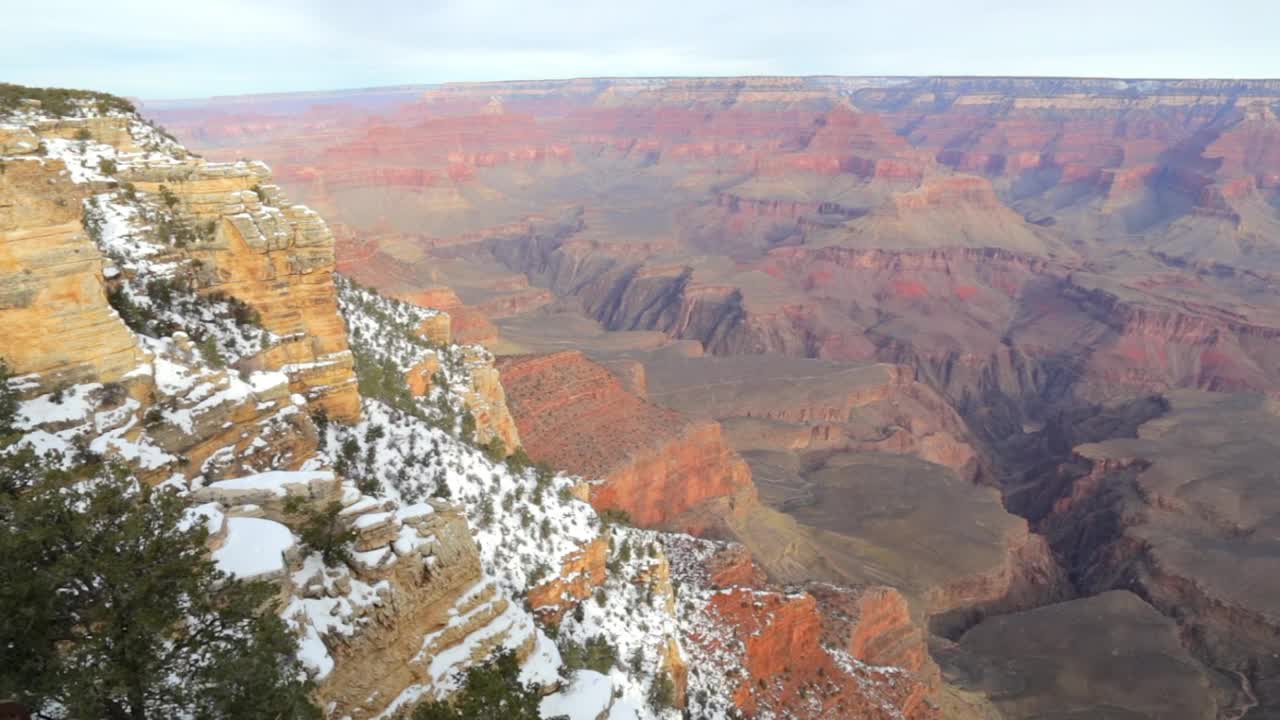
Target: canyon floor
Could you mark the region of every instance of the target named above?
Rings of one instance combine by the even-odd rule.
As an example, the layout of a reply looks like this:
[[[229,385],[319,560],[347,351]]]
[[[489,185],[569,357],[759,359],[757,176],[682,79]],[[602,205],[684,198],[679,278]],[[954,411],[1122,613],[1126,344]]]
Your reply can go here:
[[[996,78],[727,78],[536,81],[147,103],[144,110],[211,159],[265,158],[281,185],[331,220],[339,271],[388,294],[451,313],[455,338],[494,350],[520,435],[532,457],[602,480],[594,502],[626,509],[636,523],[740,540],[774,582],[889,586],[901,592],[941,677],[933,697],[946,717],[1067,718],[1280,718],[1280,476],[1274,468],[1280,409],[1280,81],[1131,81]]]

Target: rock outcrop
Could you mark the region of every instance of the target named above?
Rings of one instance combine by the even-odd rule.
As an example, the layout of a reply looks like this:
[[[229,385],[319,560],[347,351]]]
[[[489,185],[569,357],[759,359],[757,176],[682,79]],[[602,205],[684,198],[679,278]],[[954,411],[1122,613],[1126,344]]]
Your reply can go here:
[[[608,536],[602,535],[566,557],[556,577],[530,589],[528,595],[529,606],[540,619],[555,624],[577,603],[587,599],[603,583],[606,576],[606,565],[609,548]]]
[[[451,320],[447,331],[456,343],[473,344],[490,345],[498,339],[498,331],[487,314],[479,309],[463,304],[454,291],[446,286],[404,294],[401,299],[424,308],[439,310],[448,315]]]
[[[683,589],[680,610],[695,630],[688,641],[695,674],[712,672],[711,667],[699,668],[697,662],[707,662],[720,669],[733,668],[724,677],[734,707],[748,716],[768,716],[782,713],[795,718],[857,717],[878,718],[939,718],[931,697],[939,683],[937,669],[928,657],[921,629],[911,621],[904,599],[893,589],[881,587],[848,588],[819,584],[781,590],[761,582],[742,546],[713,544],[674,536],[665,541],[673,573]]]
[[[313,400],[334,419],[352,421],[360,415],[353,365],[342,320],[338,314],[332,275],[335,266],[333,237],[322,219],[307,207],[291,204],[271,182],[269,171],[262,163],[211,164],[199,159],[180,162],[130,164],[121,170],[121,179],[132,183],[137,190],[170,198],[197,225],[212,223],[213,235],[186,250],[186,255],[200,263],[197,281],[202,292],[221,293],[236,298],[256,311],[264,329],[283,338],[260,357],[246,363],[248,368],[286,371],[293,389]]]
[[[633,521],[643,526],[680,525],[682,518],[709,499],[730,496],[750,486],[750,474],[745,464],[725,443],[717,423],[690,421],[677,413],[654,406],[627,392],[613,374],[575,350],[544,356],[511,356],[499,358],[498,365],[508,392],[508,401],[529,455],[590,479],[600,479],[591,488],[591,503],[599,510],[617,509],[627,512]]]
[[[0,312],[7,334],[3,355],[16,375],[35,374],[46,390],[69,382],[116,382],[142,364],[145,354],[107,301],[103,255],[81,227],[82,202],[87,195],[85,187],[72,181],[62,160],[25,156],[19,159],[5,159],[0,177]],[[39,139],[28,129],[21,140],[10,130],[9,151],[34,151]]]
[[[477,440],[483,443],[495,438],[502,441],[505,452],[510,453],[523,445],[517,423],[509,406],[506,391],[493,355],[479,346],[467,346],[462,356],[468,380],[464,395],[464,401],[475,419]]]

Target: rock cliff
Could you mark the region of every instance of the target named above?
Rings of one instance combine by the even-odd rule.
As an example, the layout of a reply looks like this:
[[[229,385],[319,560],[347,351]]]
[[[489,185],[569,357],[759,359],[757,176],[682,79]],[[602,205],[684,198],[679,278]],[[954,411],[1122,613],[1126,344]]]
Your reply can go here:
[[[5,354],[15,373],[37,375],[48,388],[64,382],[118,381],[143,361],[143,351],[107,302],[103,272],[105,258],[81,227],[81,203],[89,193],[85,187],[72,181],[62,160],[22,155],[6,159],[0,178],[0,294],[0,308],[10,329]],[[29,139],[19,146],[10,140],[10,150],[35,151],[39,139],[28,129]]]
[[[750,475],[744,462],[726,446],[716,423],[690,421],[671,411],[654,406],[626,391],[614,375],[579,352],[570,351],[544,356],[506,356],[497,361],[503,383],[508,389],[510,406],[530,456],[599,482],[590,487],[590,501],[598,510],[623,510],[641,526],[681,526],[682,519],[709,499],[732,495],[750,486]]]

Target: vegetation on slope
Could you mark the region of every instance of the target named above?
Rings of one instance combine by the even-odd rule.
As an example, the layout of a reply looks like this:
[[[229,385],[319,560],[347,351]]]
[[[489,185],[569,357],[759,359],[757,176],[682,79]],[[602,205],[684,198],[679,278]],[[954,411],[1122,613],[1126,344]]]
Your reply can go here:
[[[131,113],[136,111],[134,104],[127,99],[101,92],[51,87],[31,87],[7,83],[0,83],[0,112],[9,112],[20,109],[26,100],[38,101],[42,110],[52,115],[61,116],[75,115],[81,104],[91,105],[97,114],[104,115],[114,112]]]
[[[0,439],[0,597],[0,698],[12,697],[44,718],[129,718],[319,718],[309,696],[312,687],[296,658],[298,640],[277,615],[272,583],[233,580],[216,569],[206,550],[207,528],[188,513],[187,501],[171,491],[141,485],[124,467],[110,464],[86,451],[74,459],[17,447],[10,439]],[[16,405],[5,368],[0,363],[0,430],[12,429]]]
[[[506,651],[484,665],[474,666],[459,677],[461,688],[450,701],[430,701],[417,705],[409,720],[542,720],[538,709],[543,694],[536,685],[520,682],[520,664],[514,652]]]

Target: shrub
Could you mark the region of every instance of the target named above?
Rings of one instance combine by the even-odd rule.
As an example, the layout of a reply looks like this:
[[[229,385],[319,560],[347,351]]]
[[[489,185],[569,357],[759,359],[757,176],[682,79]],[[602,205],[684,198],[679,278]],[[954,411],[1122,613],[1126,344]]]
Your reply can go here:
[[[48,87],[30,87],[7,83],[0,83],[0,111],[10,111],[20,109],[24,100],[35,100],[40,102],[43,110],[55,116],[68,116],[74,114],[77,102],[92,104],[99,114],[105,114],[110,111],[127,112],[136,112],[135,106],[126,99],[104,93],[90,91]]]
[[[17,392],[12,387],[9,382],[12,377],[12,373],[6,361],[0,357],[0,447],[4,446],[6,436],[13,432],[13,424],[16,418],[18,406],[18,399]]]
[[[325,565],[332,566],[351,561],[351,548],[358,535],[339,518],[343,507],[339,502],[332,502],[322,510],[305,507],[300,497],[290,497],[286,504],[285,510],[287,514],[299,517],[301,520],[296,530],[302,543],[311,550],[320,554]]]
[[[417,705],[409,720],[541,720],[539,708],[542,697],[541,689],[535,684],[521,682],[519,678],[521,671],[520,664],[513,651],[505,651],[489,662],[469,669],[455,676],[461,688],[450,701],[433,700]]]
[[[476,419],[469,409],[463,412],[460,434],[460,438],[468,442],[473,442],[476,433],[477,427]]]
[[[118,169],[116,162],[112,159],[104,157],[100,159],[98,168],[100,173],[104,175],[114,175],[117,173]]]
[[[660,671],[654,679],[649,691],[648,700],[652,708],[657,712],[673,707],[676,699],[675,686],[669,675]]]
[[[617,650],[604,635],[598,635],[590,638],[583,644],[579,644],[566,640],[561,643],[560,648],[562,661],[566,669],[572,672],[586,668],[606,675],[617,663]]]
[[[149,310],[134,303],[127,293],[123,284],[109,289],[107,295],[108,302],[117,312],[129,328],[143,335],[149,320],[153,317]]]
[[[532,461],[523,447],[518,445],[515,450],[506,458],[506,463],[508,467],[513,474],[518,476],[523,474],[527,468],[532,465]]]
[[[209,335],[197,345],[199,351],[206,364],[214,368],[220,369],[224,367],[226,363],[219,350],[216,339],[213,335]]]
[[[160,185],[158,190],[163,203],[168,209],[172,210],[178,205],[180,201],[176,194],[169,188],[165,185]]]
[[[327,431],[329,424],[329,418],[326,411],[322,408],[318,408],[311,413],[311,418],[317,430],[318,436],[318,444],[320,449],[323,450],[327,447]]]
[[[503,440],[495,434],[483,447],[484,454],[493,462],[500,462],[506,457],[506,448]]]
[[[598,514],[605,527],[616,524],[623,525],[632,525],[630,516],[628,512],[624,510],[615,508],[609,508]]]

